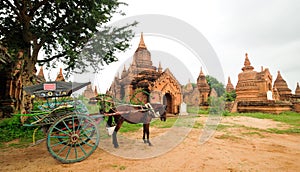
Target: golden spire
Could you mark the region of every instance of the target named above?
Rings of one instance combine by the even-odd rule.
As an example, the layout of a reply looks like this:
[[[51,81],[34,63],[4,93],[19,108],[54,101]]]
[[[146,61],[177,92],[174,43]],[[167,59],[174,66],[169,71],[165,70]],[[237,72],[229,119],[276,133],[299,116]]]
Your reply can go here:
[[[141,34],[139,46],[137,47],[142,48],[147,48],[144,42],[143,35],[143,31]]]

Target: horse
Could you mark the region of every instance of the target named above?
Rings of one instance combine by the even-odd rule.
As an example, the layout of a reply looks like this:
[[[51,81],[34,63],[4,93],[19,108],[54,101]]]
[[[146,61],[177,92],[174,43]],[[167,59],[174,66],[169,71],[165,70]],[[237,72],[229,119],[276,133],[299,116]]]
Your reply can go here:
[[[144,143],[150,145],[148,146],[152,146],[152,145],[149,139],[150,132],[149,129],[152,118],[159,117],[161,121],[166,121],[166,105],[158,104],[152,104],[148,103],[144,105],[146,106],[126,105],[122,105],[118,106],[113,110],[109,112],[114,112],[115,110],[115,113],[110,113],[107,123],[107,127],[112,127],[113,120],[113,118],[116,126],[112,135],[112,141],[115,148],[118,148],[119,146],[117,139],[117,133],[121,127],[124,121],[125,121],[131,124],[143,123],[143,139]]]

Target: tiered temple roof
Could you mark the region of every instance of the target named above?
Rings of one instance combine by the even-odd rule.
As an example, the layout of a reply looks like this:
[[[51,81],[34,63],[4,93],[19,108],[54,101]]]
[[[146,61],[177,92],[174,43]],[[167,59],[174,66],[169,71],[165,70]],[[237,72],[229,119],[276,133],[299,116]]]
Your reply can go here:
[[[231,80],[229,76],[228,79],[228,81],[226,87],[226,92],[230,92],[234,90],[234,87],[232,83],[231,84]]]
[[[210,87],[202,70],[202,66],[200,72],[200,73],[197,79],[197,86],[200,93],[200,104],[202,104],[202,105],[207,103],[208,101],[208,96],[210,92]]]
[[[280,100],[289,100],[292,94],[291,91],[291,89],[289,89],[287,84],[286,82],[281,75],[280,71],[278,71],[277,77],[275,81],[274,82],[274,87],[276,87],[278,91],[280,96]]]
[[[200,72],[200,73],[197,79],[197,85],[200,92],[208,92],[209,94],[210,88],[208,84],[205,76],[202,70],[202,66]]]

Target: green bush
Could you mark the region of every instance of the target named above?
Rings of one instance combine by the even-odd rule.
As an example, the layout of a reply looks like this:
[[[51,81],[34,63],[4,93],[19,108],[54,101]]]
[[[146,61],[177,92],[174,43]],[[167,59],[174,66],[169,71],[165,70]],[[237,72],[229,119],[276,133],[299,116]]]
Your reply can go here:
[[[24,140],[31,142],[32,139],[31,139],[35,128],[33,127],[26,127],[21,125],[20,119],[18,116],[14,116],[11,118],[7,118],[0,121],[0,143],[7,142],[17,139],[20,139],[20,141],[26,141]],[[39,138],[41,138],[43,134],[42,134],[41,130],[40,132],[38,132],[36,136]]]

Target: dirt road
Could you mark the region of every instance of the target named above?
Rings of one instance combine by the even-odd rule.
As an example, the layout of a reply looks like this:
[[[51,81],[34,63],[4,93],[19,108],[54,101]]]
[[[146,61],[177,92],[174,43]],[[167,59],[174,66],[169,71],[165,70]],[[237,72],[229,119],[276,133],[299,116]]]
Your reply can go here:
[[[227,117],[222,119],[221,126],[205,144],[199,144],[199,136],[203,132],[203,128],[190,128],[187,135],[182,140],[166,151],[166,149],[162,150],[165,144],[172,142],[172,137],[167,137],[162,141],[163,135],[167,135],[169,129],[165,129],[151,128],[151,134],[154,146],[150,147],[144,144],[141,139],[137,139],[141,136],[141,131],[124,135],[136,141],[136,144],[131,145],[120,139],[120,149],[113,150],[111,143],[104,140],[101,146],[87,159],[81,162],[72,164],[62,164],[51,157],[47,150],[45,143],[32,147],[18,149],[16,148],[11,148],[1,151],[0,156],[0,171],[48,171],[52,172],[71,171],[145,171],[158,171],[300,171],[300,135],[276,134],[263,131],[270,128],[287,128],[288,126],[281,123],[272,121],[245,117]],[[145,158],[123,158],[128,155],[121,153],[130,150],[132,157],[140,157],[139,153],[144,152]],[[197,122],[201,124],[205,124],[205,118],[200,117]],[[156,155],[156,150],[164,153]],[[120,154],[124,157],[116,156]],[[147,156],[153,153],[153,156]],[[176,131],[175,133],[181,133]]]

